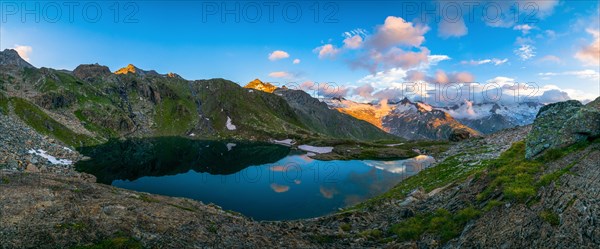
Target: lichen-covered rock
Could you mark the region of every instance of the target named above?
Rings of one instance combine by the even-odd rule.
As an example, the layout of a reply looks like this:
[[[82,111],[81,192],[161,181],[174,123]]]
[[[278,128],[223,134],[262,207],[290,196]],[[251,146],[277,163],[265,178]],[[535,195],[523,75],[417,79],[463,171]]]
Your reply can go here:
[[[571,100],[569,101],[556,103],[542,107],[538,113],[532,129],[527,138],[526,158],[530,159],[544,151],[551,148],[561,148],[600,135],[600,110],[587,106],[582,105],[579,101]]]

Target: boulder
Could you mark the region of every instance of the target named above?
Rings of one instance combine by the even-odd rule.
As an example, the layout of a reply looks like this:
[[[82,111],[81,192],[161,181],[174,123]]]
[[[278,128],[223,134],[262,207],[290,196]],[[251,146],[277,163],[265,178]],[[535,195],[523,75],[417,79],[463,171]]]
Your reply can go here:
[[[452,130],[450,134],[448,139],[451,141],[456,142],[460,141],[473,137],[477,136],[472,130],[464,128],[458,128],[453,130]]]
[[[528,134],[526,144],[526,158],[530,159],[538,155],[548,149],[559,148],[563,148],[584,140],[600,136],[600,110],[589,106],[584,106],[579,102],[571,99],[570,101],[560,102],[548,105],[541,108],[537,115],[530,133]]]

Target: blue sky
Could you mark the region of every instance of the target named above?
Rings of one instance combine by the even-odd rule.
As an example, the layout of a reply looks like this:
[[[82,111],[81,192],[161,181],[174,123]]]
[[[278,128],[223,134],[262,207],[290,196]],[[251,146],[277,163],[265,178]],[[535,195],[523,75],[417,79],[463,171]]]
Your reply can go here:
[[[95,63],[106,65],[113,71],[130,63],[142,69],[154,69],[161,73],[175,72],[188,79],[200,79],[220,77],[244,84],[256,78],[281,84],[313,82],[333,82],[339,86],[338,92],[358,100],[371,101],[384,90],[399,86],[401,82],[416,80],[429,83],[478,82],[483,85],[490,80],[502,85],[534,81],[539,87],[538,95],[551,90],[550,99],[563,97],[562,92],[576,99],[591,99],[600,95],[598,1],[545,1],[428,1],[423,4],[419,1],[350,1],[346,2],[274,1],[271,6],[260,2],[229,1],[225,2],[199,1],[109,1],[83,2],[71,7],[68,2],[20,1],[5,1],[1,3],[0,49],[15,48],[35,66],[73,70],[78,64]]]

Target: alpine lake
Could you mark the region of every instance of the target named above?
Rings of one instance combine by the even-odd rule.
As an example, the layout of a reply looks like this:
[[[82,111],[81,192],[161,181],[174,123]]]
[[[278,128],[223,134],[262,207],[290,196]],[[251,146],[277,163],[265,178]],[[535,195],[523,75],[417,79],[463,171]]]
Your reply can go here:
[[[364,160],[334,161],[321,161],[310,158],[306,152],[292,149],[287,146],[256,142],[231,142],[201,141],[175,137],[164,137],[122,140],[112,140],[100,146],[80,148],[80,152],[92,159],[79,161],[76,165],[77,170],[95,175],[98,182],[126,189],[168,196],[189,198],[206,203],[213,203],[225,209],[237,212],[257,220],[288,220],[317,217],[329,214],[386,192],[405,178],[415,174],[431,165],[434,161],[432,157],[423,155],[404,160],[386,161]]]

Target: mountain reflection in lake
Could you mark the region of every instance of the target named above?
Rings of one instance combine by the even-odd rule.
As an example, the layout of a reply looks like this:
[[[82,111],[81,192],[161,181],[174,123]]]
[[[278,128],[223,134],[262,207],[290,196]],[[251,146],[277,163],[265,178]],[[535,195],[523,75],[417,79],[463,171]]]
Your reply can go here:
[[[121,141],[112,141],[104,145],[80,149],[82,153],[93,159],[76,164],[78,170],[94,174],[99,182],[133,190],[170,196],[185,197],[208,203],[214,203],[226,209],[236,211],[258,220],[283,220],[316,217],[324,215],[383,193],[405,178],[431,165],[433,158],[426,156],[419,156],[411,159],[395,161],[321,161],[311,159],[302,152],[290,150],[288,147],[263,143],[237,142],[225,143],[210,141],[197,141],[180,138],[158,138],[154,139],[136,139]]]

